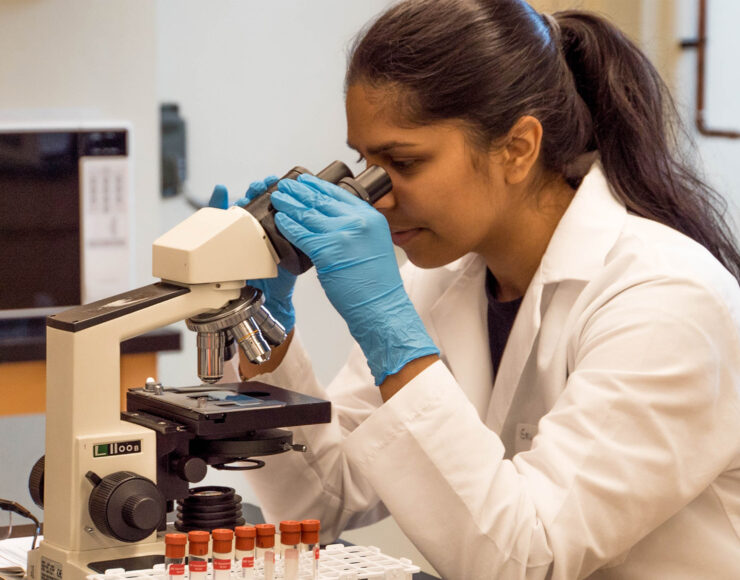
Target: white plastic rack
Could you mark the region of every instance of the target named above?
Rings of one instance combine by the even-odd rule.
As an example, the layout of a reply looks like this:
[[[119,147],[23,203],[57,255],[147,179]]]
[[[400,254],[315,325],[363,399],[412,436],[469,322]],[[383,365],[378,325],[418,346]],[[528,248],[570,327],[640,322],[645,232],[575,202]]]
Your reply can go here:
[[[411,580],[414,573],[420,572],[420,568],[405,558],[396,559],[382,553],[379,548],[372,546],[345,546],[341,544],[333,544],[320,551],[319,566],[319,580],[369,580],[373,579],[394,580]],[[126,572],[122,569],[111,569],[102,574],[89,575],[87,580],[167,580],[166,568],[161,564],[151,569]],[[310,552],[303,552],[299,564],[299,580],[311,580],[313,556]],[[275,565],[274,580],[284,579],[282,563],[279,559]],[[258,563],[254,570],[254,580],[264,580],[263,571]],[[232,580],[238,580],[242,577],[240,571],[232,569],[231,576]],[[212,580],[212,571],[209,563],[207,578]],[[187,566],[184,580],[188,580]]]

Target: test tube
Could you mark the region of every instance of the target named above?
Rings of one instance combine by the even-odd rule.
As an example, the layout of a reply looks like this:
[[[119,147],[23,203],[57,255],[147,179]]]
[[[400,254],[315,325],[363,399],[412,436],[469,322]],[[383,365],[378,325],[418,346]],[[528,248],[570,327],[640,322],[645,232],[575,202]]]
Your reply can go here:
[[[189,580],[206,580],[207,572],[207,562],[210,539],[210,534],[206,531],[190,531],[188,534],[189,549],[188,550],[188,558]]]
[[[319,532],[320,528],[320,521],[316,519],[308,519],[301,521],[301,550],[306,551],[311,553],[312,571],[312,576],[314,580],[318,580],[319,574],[318,570],[320,554]]]
[[[165,535],[165,562],[166,570],[169,580],[181,580],[184,578],[185,566],[185,554],[187,539],[187,535],[180,533],[171,533]]]
[[[212,532],[213,545],[212,546],[212,554],[213,580],[230,580],[232,556],[233,530],[229,529],[214,529]]]
[[[273,580],[275,560],[275,553],[274,549],[275,541],[275,526],[272,524],[256,524],[256,556],[257,560],[262,562],[264,574],[264,580]]]
[[[237,526],[234,530],[236,538],[235,541],[235,558],[237,565],[237,572],[240,577],[245,580],[252,580],[254,576],[255,547],[256,529],[252,526]]]
[[[280,532],[281,552],[284,565],[284,576],[285,580],[297,580],[298,576],[299,562],[299,548],[301,533],[301,524],[299,521],[285,520],[280,522]]]

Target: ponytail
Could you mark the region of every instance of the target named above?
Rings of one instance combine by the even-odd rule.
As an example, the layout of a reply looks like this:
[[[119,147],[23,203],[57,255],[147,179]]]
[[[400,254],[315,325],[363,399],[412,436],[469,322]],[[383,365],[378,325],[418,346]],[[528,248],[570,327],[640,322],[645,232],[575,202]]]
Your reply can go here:
[[[563,55],[572,73],[576,88],[591,113],[593,129],[593,147],[599,151],[608,181],[629,210],[640,216],[660,222],[681,232],[703,245],[740,281],[740,253],[726,217],[727,202],[692,171],[690,164],[678,156],[678,136],[686,135],[680,126],[675,105],[662,79],[645,55],[620,31],[607,21],[591,13],[576,11],[566,11],[555,14]]]

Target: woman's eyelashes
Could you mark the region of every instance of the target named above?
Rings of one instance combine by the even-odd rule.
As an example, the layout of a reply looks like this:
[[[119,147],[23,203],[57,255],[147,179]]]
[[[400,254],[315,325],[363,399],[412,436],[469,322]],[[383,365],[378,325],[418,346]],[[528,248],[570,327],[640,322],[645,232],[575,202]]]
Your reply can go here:
[[[390,165],[398,171],[403,172],[407,172],[412,170],[418,165],[419,161],[418,159],[390,159]]]
[[[414,158],[398,158],[391,156],[385,156],[382,163],[390,166],[398,172],[410,172],[416,168],[420,163],[422,159]],[[367,163],[363,154],[359,154],[356,163]]]

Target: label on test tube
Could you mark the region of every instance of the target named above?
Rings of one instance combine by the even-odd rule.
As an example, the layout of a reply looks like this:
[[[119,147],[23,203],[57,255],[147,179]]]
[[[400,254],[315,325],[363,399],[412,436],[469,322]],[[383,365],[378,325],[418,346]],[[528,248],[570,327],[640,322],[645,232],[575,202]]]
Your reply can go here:
[[[207,572],[207,562],[204,560],[195,560],[191,559],[189,562],[189,569],[192,579],[192,574],[197,573],[203,573]]]
[[[252,580],[254,577],[254,567],[255,559],[252,555],[247,557],[243,557],[241,561],[241,578],[244,580]]]
[[[185,567],[184,563],[173,563],[168,565],[168,575],[171,577],[184,577]]]
[[[213,559],[213,570],[231,570],[231,559]]]

